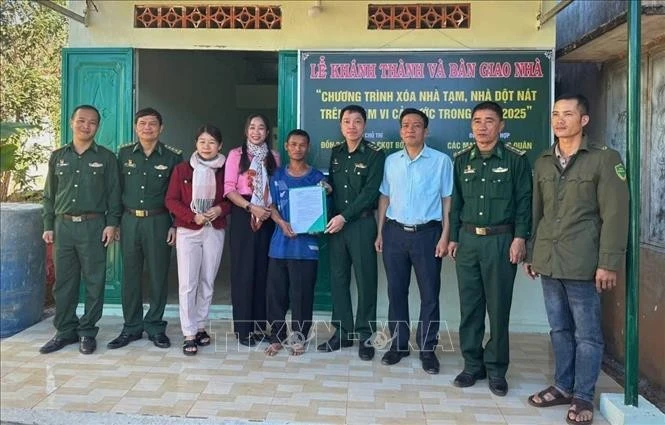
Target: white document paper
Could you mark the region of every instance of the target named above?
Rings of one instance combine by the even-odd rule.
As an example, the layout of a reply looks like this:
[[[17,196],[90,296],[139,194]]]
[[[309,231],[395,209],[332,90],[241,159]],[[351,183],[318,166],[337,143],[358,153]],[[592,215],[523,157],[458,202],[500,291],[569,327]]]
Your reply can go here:
[[[320,186],[312,186],[306,187],[296,188],[289,190],[289,207],[290,219],[289,221],[294,232],[298,234],[305,233],[313,233],[322,232],[325,227],[326,212],[325,209],[325,190]]]

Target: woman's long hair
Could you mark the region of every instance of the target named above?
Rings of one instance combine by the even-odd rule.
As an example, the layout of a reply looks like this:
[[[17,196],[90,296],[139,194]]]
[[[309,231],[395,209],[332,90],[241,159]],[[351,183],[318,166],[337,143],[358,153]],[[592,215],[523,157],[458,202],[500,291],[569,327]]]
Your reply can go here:
[[[269,152],[265,159],[265,165],[268,175],[272,175],[277,166],[275,159],[272,153],[272,146],[270,134],[270,126],[268,118],[261,114],[258,113],[249,115],[245,122],[244,133],[247,136],[248,129],[253,119],[258,118],[262,120],[267,130],[265,142],[268,148]],[[250,163],[249,156],[247,150],[247,140],[242,144],[241,151],[241,155],[239,165],[239,171],[241,175],[249,169]]]

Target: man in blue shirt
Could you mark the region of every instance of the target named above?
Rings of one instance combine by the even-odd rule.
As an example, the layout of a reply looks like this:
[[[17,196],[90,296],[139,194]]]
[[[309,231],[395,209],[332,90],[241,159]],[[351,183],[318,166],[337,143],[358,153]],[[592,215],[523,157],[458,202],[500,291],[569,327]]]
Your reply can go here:
[[[290,223],[289,204],[289,189],[311,186],[320,184],[329,192],[333,189],[325,182],[323,173],[311,167],[306,161],[310,140],[308,133],[297,128],[288,134],[285,149],[289,158],[288,165],[278,168],[270,179],[271,198],[273,203],[271,216],[276,225],[270,244],[266,295],[267,299],[267,317],[272,326],[271,343],[265,351],[266,355],[273,356],[286,345],[292,355],[302,355],[305,348],[304,344],[307,339],[312,323],[314,290],[316,279],[319,253],[317,236],[309,234],[295,234]],[[287,339],[286,313],[289,308],[290,299],[292,318],[292,337]]]
[[[411,268],[415,268],[421,301],[421,306],[416,338],[420,351],[420,357],[423,369],[430,374],[439,374],[439,362],[434,352],[437,344],[440,314],[439,308],[440,276],[442,259],[447,253],[449,229],[448,215],[452,190],[452,161],[448,156],[425,145],[429,117],[419,110],[408,108],[400,114],[400,136],[404,144],[404,149],[387,156],[380,192],[378,215],[379,230],[375,245],[377,252],[383,252],[383,260],[387,278],[389,305],[389,328],[393,337],[390,349],[383,355],[382,364],[392,365],[409,355],[409,339],[410,335],[408,302]]]

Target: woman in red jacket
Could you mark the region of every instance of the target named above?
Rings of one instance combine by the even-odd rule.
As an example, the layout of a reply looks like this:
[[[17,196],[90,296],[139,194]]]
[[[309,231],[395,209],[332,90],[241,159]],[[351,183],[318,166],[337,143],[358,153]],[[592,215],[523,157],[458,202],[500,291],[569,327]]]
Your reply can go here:
[[[220,264],[224,243],[226,220],[231,208],[230,203],[223,198],[225,156],[219,153],[222,143],[221,131],[213,125],[205,125],[198,130],[196,137],[196,150],[188,160],[179,164],[173,169],[165,201],[166,207],[175,217],[179,291],[180,321],[184,336],[183,351],[184,355],[196,355],[199,346],[210,345],[211,339],[205,329],[212,297],[215,278]]]

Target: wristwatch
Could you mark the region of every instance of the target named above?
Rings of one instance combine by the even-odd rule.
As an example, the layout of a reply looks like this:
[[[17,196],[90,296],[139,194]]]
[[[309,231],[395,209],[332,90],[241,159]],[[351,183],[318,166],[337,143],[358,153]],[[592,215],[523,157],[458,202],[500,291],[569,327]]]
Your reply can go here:
[[[250,201],[245,207],[244,209],[248,212],[251,212],[251,207],[252,205]]]

